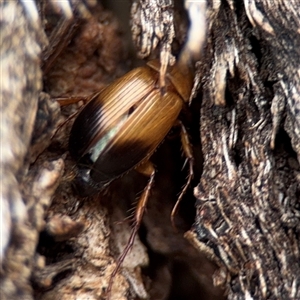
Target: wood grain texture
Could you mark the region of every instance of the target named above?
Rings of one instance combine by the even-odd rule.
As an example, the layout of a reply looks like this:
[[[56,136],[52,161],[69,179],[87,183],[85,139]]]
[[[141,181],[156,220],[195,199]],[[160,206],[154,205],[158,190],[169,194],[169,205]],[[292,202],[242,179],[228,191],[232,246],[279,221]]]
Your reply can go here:
[[[202,79],[203,93],[200,128],[204,159],[203,173],[199,184],[195,190],[195,195],[198,200],[196,222],[194,231],[200,244],[199,248],[211,255],[224,272],[215,274],[215,282],[225,285],[229,299],[294,299],[300,297],[299,232],[300,228],[299,199],[299,114],[300,92],[299,61],[300,57],[299,4],[295,1],[249,1],[242,3],[235,1],[225,1],[210,9],[207,55],[201,74],[205,75]]]

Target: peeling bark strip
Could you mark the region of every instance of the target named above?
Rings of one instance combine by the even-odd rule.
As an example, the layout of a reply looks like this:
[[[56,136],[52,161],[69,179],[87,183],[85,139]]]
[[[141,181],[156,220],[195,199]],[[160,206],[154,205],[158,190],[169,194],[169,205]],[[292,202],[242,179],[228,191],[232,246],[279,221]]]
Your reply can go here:
[[[300,234],[299,190],[300,132],[300,75],[299,71],[300,51],[300,5],[298,1],[257,1],[245,0],[243,5],[240,1],[222,1],[210,8],[209,31],[207,54],[201,73],[206,75],[202,78],[203,93],[200,129],[203,148],[204,163],[202,177],[195,191],[197,202],[197,215],[194,230],[204,252],[210,253],[215,261],[223,271],[215,276],[215,281],[226,286],[228,293],[228,299],[300,299],[300,293]]]

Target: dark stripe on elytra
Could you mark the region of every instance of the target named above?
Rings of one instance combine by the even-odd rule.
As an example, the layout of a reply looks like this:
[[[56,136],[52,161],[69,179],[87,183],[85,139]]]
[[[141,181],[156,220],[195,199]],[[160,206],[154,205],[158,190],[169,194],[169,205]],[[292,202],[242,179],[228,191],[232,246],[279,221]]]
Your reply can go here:
[[[93,180],[100,183],[110,181],[119,177],[123,174],[128,172],[147,157],[152,154],[154,149],[148,144],[146,144],[141,141],[126,141],[128,142],[119,145],[108,151],[104,154],[99,156],[99,157],[92,167],[90,175]]]
[[[94,138],[97,134],[97,129],[99,128],[99,124],[101,124],[102,112],[102,106],[100,102],[95,99],[88,103],[80,113],[75,120],[70,134],[69,141],[69,151],[71,155],[76,161],[80,159],[85,152],[90,143]]]

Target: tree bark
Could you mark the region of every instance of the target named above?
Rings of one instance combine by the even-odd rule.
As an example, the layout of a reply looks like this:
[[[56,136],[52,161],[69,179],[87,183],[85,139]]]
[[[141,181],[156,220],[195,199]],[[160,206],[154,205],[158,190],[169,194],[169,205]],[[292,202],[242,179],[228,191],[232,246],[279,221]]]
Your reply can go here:
[[[186,218],[188,201],[183,201],[177,218],[178,232],[174,232],[168,217],[185,178],[177,142],[167,140],[153,156],[158,171],[141,234],[117,276],[112,290],[111,299],[172,299],[182,293],[186,299],[300,299],[300,211],[299,207],[300,115],[300,31],[300,5],[297,1],[245,0],[224,0],[207,2],[207,39],[201,58],[197,64],[193,94],[196,98],[191,108],[191,115],[200,116],[191,126],[192,138],[200,135],[201,144],[193,150],[196,158],[195,169],[203,173],[195,185],[196,219]],[[80,199],[73,190],[71,180],[75,162],[69,157],[67,143],[72,120],[62,124],[72,113],[78,111],[78,105],[63,109],[50,97],[67,96],[89,96],[128,70],[125,42],[115,18],[101,7],[91,8],[79,2],[74,6],[70,0],[72,12],[54,1],[49,6],[37,1],[38,11],[27,5],[8,0],[1,4],[1,66],[2,70],[1,135],[1,260],[1,293],[4,299],[102,299],[117,258],[126,242],[132,226],[123,221],[136,196],[145,186],[146,180],[133,171],[112,183],[107,192],[87,199]],[[150,7],[143,1],[134,1],[131,13],[133,39],[140,57],[159,57],[165,63],[172,63],[174,54],[184,42],[187,20],[183,13],[183,3],[166,1],[151,1]],[[195,198],[187,195],[191,204]]]
[[[204,160],[203,171],[199,185],[194,189],[197,200],[197,214],[194,229],[189,235],[198,247],[210,255],[220,268],[219,272],[215,274],[215,283],[224,284],[228,293],[228,299],[296,299],[300,297],[299,228],[299,125],[300,83],[299,63],[300,55],[300,36],[299,31],[300,7],[297,1],[246,1],[242,3],[237,1],[223,1],[210,10],[208,39],[206,55],[199,70],[203,96],[202,100],[200,130]]]

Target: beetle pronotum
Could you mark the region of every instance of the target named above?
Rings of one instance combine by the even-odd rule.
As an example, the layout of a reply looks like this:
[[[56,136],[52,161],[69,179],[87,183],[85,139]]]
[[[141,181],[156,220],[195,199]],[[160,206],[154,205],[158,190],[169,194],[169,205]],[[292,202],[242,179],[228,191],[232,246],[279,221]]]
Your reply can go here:
[[[203,43],[205,31],[205,23],[203,15],[205,2],[186,2],[191,21],[188,40],[185,45],[176,64],[167,70],[164,88],[159,85],[160,64],[158,60],[149,61],[147,65],[133,70],[118,79],[98,94],[85,106],[76,119],[72,128],[69,141],[69,150],[72,157],[77,161],[79,170],[77,181],[81,195],[88,195],[106,186],[115,179],[134,168],[141,173],[148,176],[149,180],[139,200],[134,217],[134,226],[129,241],[118,260],[117,265],[111,276],[107,291],[109,293],[114,277],[118,271],[126,255],[133,245],[134,239],[140,226],[151,188],[154,182],[155,170],[149,159],[153,153],[163,140],[175,123],[183,107],[189,100],[193,84],[193,66]],[[172,212],[173,219],[177,206],[190,183],[193,174],[193,157],[188,140],[188,136],[182,123],[179,123],[181,127],[181,138],[185,155],[190,165],[188,180],[182,191]]]

